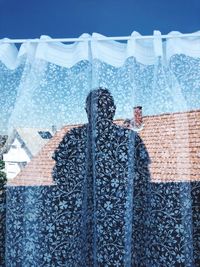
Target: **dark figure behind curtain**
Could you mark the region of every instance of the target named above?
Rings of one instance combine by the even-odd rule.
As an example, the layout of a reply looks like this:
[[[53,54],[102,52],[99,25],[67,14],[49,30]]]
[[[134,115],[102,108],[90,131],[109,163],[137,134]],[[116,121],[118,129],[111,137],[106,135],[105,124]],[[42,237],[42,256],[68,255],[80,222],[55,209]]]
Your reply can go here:
[[[91,91],[86,100],[86,110],[88,117],[88,124],[73,129],[65,135],[54,154],[55,166],[53,172],[53,176],[55,181],[62,192],[62,199],[66,204],[66,212],[68,220],[66,224],[68,238],[67,245],[67,251],[63,254],[59,260],[67,266],[100,266],[104,267],[109,266],[140,266],[141,259],[145,257],[145,249],[144,242],[147,241],[148,191],[150,177],[148,165],[149,163],[149,157],[144,144],[138,134],[131,130],[113,123],[116,107],[112,96],[108,90],[100,88],[96,90]]]

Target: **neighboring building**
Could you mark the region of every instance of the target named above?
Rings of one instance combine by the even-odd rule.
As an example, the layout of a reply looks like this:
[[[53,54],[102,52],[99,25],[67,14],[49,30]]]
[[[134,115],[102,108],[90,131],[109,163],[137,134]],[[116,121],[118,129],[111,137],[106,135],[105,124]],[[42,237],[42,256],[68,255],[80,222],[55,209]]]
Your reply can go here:
[[[143,116],[143,126],[139,132],[149,154],[151,162],[150,166],[151,180],[153,182],[189,181],[200,181],[200,110],[195,110],[195,111],[147,116]],[[52,170],[55,163],[52,158],[52,154],[58,146],[64,136],[71,128],[81,126],[79,125],[71,125],[65,127],[59,131],[54,136],[27,165],[17,176],[17,177],[8,183],[10,185],[53,185],[52,174]],[[114,122],[119,125],[123,125],[124,120],[118,120]]]
[[[5,171],[7,175],[7,179],[12,179],[25,167],[28,162],[30,162],[33,157],[36,156],[43,146],[52,138],[53,134],[49,129],[22,128],[18,128],[13,131],[12,135],[8,138],[6,146],[4,149],[7,151],[3,155],[3,159],[5,163]]]

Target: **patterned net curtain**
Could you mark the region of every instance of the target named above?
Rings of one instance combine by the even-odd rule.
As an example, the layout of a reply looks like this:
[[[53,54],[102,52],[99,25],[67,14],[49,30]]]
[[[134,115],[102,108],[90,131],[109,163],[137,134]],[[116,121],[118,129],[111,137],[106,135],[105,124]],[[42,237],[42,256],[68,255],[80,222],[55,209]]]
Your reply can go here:
[[[41,40],[48,42],[22,44],[19,51],[11,44],[0,44],[0,132],[1,142],[0,153],[3,169],[0,173],[6,173],[7,184],[2,177],[0,188],[0,266],[25,267],[101,267],[200,266],[200,93],[200,39],[193,37],[188,38],[178,37],[179,33],[174,31],[169,34],[176,37],[162,41],[160,32],[155,31],[153,39],[138,39],[139,33],[134,32],[126,43],[97,40],[101,35],[94,33],[90,42],[86,39],[91,35],[85,34],[79,37],[86,40],[72,44],[48,43],[50,37],[42,35]]]

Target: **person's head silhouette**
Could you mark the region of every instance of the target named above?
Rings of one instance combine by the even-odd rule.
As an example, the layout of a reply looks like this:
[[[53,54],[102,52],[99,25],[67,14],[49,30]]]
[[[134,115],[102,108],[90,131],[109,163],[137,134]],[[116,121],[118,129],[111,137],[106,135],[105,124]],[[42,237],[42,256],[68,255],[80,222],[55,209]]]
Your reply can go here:
[[[96,119],[101,120],[105,119],[108,120],[113,120],[115,114],[116,106],[115,106],[113,97],[109,91],[106,89],[100,88],[95,90],[94,90],[89,93],[86,99],[86,110],[88,117],[89,122],[90,122],[92,118],[96,120]]]

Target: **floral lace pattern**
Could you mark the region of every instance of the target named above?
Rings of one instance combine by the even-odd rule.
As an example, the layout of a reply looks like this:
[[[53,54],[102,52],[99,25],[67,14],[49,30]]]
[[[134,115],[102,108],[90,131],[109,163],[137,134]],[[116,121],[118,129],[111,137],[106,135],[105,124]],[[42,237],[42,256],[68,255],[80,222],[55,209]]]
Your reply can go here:
[[[5,196],[5,189],[4,185],[1,184],[0,187],[0,262],[4,263],[5,257],[5,235],[6,217]]]
[[[84,236],[84,233],[80,231],[80,227],[84,221],[84,217],[81,208],[82,198],[76,198],[73,210],[69,209],[71,199],[66,201],[66,190],[63,184],[62,186],[42,187],[29,187],[9,188],[7,197],[8,201],[7,220],[7,247],[6,252],[7,266],[17,267],[20,266],[34,267],[39,266],[52,267],[69,266],[94,266],[85,263],[86,259],[85,254],[88,248],[88,243],[82,242],[92,236]],[[127,266],[139,266],[143,267],[150,266],[199,266],[200,258],[199,254],[200,208],[199,194],[200,190],[200,185],[197,181],[192,183],[183,183],[151,184],[151,194],[148,214],[144,214],[144,191],[136,190],[134,201],[135,205],[132,229],[133,231],[131,241],[131,263]],[[125,231],[121,231],[122,224],[115,228],[116,221],[110,221],[109,217],[102,222],[103,216],[108,215],[111,210],[114,209],[113,204],[105,201],[103,209],[106,211],[102,214],[98,214],[97,220],[99,224],[97,228],[97,266],[125,266],[121,256],[126,254],[124,246],[119,245],[124,242],[119,237],[124,237]],[[182,193],[191,197],[191,202],[181,197]],[[112,243],[107,243],[107,238],[116,240]],[[118,252],[119,254],[114,260],[113,255]],[[105,235],[105,225],[107,230],[108,235]],[[105,254],[110,251],[112,255]],[[118,185],[114,182],[113,187]],[[26,216],[22,215],[26,212]]]
[[[90,93],[86,101],[86,107],[89,123],[73,129],[65,135],[54,154],[55,166],[53,170],[53,178],[57,185],[53,186],[27,187],[8,187],[7,194],[6,264],[13,267],[24,266],[28,267],[41,266],[52,267],[67,266],[71,267],[114,266],[199,266],[199,212],[200,206],[199,197],[200,187],[199,183],[150,183],[149,160],[150,160],[145,145],[137,133],[113,123],[115,107],[112,97],[107,90],[99,89]]]
[[[200,62],[199,51],[196,47],[196,39],[188,38],[186,51],[184,37],[182,45],[175,47],[182,42],[177,38],[168,40],[163,48],[160,36],[150,40],[136,40],[133,33],[128,45],[95,40],[89,43],[80,42],[74,46],[59,45],[41,42],[38,46],[32,43],[27,43],[18,55],[1,52],[0,73],[0,135],[12,135],[12,129],[23,128],[46,129],[50,132],[54,129],[59,131],[62,127],[78,124],[83,125],[73,129],[64,136],[53,156],[55,164],[51,177],[57,185],[47,186],[14,186],[6,188],[6,206],[5,202],[5,192],[0,189],[0,267],[112,267],[147,267],[200,266],[200,182],[152,183],[149,168],[150,159],[144,143],[136,132],[113,123],[113,119],[129,120],[133,119],[133,106],[142,106],[144,116],[152,116],[167,113],[188,112],[200,109]],[[115,101],[103,90],[90,93],[95,88],[108,88]],[[198,132],[196,138],[188,136],[188,143],[195,143],[198,137]],[[160,142],[161,150],[166,156],[171,146],[168,150]],[[190,171],[193,166],[189,158],[186,162]],[[183,128],[183,134],[189,135],[188,129]],[[177,146],[182,147],[177,134]],[[197,147],[195,152],[199,158],[199,144]],[[6,64],[5,57],[14,64]],[[174,160],[169,154],[168,161]],[[35,144],[29,135],[30,142]],[[198,172],[195,177],[199,180]]]

